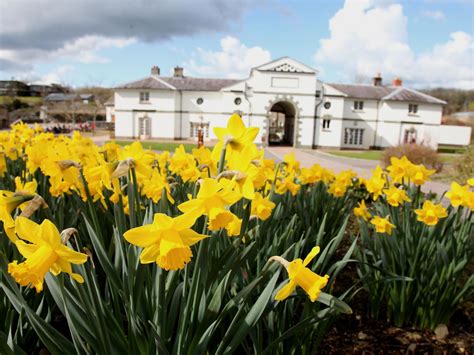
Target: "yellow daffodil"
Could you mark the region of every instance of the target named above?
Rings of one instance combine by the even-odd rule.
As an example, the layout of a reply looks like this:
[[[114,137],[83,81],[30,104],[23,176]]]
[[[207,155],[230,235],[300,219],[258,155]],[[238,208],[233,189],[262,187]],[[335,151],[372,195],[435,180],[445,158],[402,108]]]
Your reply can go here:
[[[319,181],[322,181],[327,184],[334,178],[334,174],[329,170],[322,167],[318,164],[315,164],[309,168],[302,168],[299,178],[302,185],[313,184]]]
[[[425,182],[430,180],[430,176],[436,172],[436,170],[431,170],[427,169],[424,165],[420,164],[421,165],[413,165],[410,171],[409,179],[416,185],[420,186],[424,184]]]
[[[196,161],[193,155],[186,153],[184,146],[182,144],[177,148],[176,148],[174,153],[170,160],[169,169],[174,173],[181,176],[184,182],[191,181],[196,181],[201,177],[201,173],[196,165]]]
[[[275,206],[275,203],[266,198],[263,197],[262,194],[257,192],[254,199],[251,203],[251,215],[257,216],[259,219],[263,220],[267,220],[270,216]]]
[[[316,245],[311,251],[304,260],[299,258],[289,262],[280,257],[272,257],[271,260],[280,262],[287,270],[289,277],[289,282],[279,290],[275,297],[276,300],[281,301],[286,299],[293,293],[297,286],[302,287],[309,297],[312,302],[316,301],[321,293],[321,289],[327,285],[329,277],[329,275],[321,276],[306,267],[319,252],[320,248]]]
[[[474,187],[474,178],[471,178],[467,180],[467,184],[472,187]]]
[[[8,271],[16,281],[22,286],[34,287],[37,292],[41,292],[43,288],[43,284],[45,275],[49,271],[55,276],[63,272],[68,273],[76,282],[83,283],[84,281],[81,275],[73,273],[71,264],[84,264],[87,260],[87,255],[73,250],[62,244],[60,233],[51,221],[45,220],[39,225],[29,219],[22,217],[18,217],[15,221],[15,231],[19,238],[15,243],[19,251],[26,259],[24,262],[19,263],[14,261],[8,265]]]
[[[150,177],[152,173],[152,168],[151,164],[154,160],[154,156],[153,152],[145,150],[139,141],[136,141],[130,145],[126,146],[118,152],[118,160],[123,161],[127,161],[132,160],[138,183],[141,184],[142,180]]]
[[[278,194],[283,194],[287,192],[288,191],[290,191],[291,195],[294,196],[299,192],[300,186],[299,184],[295,183],[295,172],[292,172],[285,177],[281,177],[277,178],[275,188],[275,192]]]
[[[166,177],[161,175],[157,169],[153,169],[152,176],[148,179],[143,179],[143,185],[142,192],[146,197],[151,199],[154,203],[158,203],[162,196],[165,190],[167,198],[173,205],[174,200],[171,194],[171,189],[166,179]]]
[[[18,239],[15,234],[14,230],[15,226],[14,220],[11,214],[18,207],[27,201],[31,200],[35,196],[31,195],[16,195],[10,191],[0,191],[0,219],[3,223],[3,228],[9,239],[14,242]]]
[[[184,214],[174,218],[158,212],[154,217],[153,223],[139,227],[134,228],[124,233],[124,238],[131,244],[144,248],[140,255],[140,262],[144,264],[151,263],[155,263],[165,270],[172,270],[183,269],[187,263],[191,260],[192,256],[191,246],[208,236],[197,233],[191,229],[195,222],[195,216],[188,214]]]
[[[411,200],[407,195],[405,190],[396,187],[392,185],[387,189],[383,190],[383,191],[386,196],[387,202],[392,206],[397,207],[405,202],[410,202]]]
[[[220,155],[220,152],[224,146],[226,143],[232,152],[234,150],[239,152],[248,145],[252,145],[259,131],[259,127],[252,127],[246,128],[243,122],[241,117],[237,114],[233,114],[229,119],[228,123],[226,128],[218,127],[214,127],[214,132],[216,136],[219,140],[218,144],[214,147],[214,154]]]
[[[414,165],[408,160],[406,156],[404,156],[400,159],[396,157],[391,157],[391,165],[387,167],[387,171],[389,171],[389,175],[391,178],[393,183],[402,183],[404,178],[409,178]]]
[[[465,206],[469,205],[467,203],[467,199],[466,199],[469,195],[470,191],[468,186],[466,185],[462,186],[455,182],[452,182],[450,191],[446,192],[446,197],[450,200],[451,204],[453,207],[457,207],[461,205]]]
[[[371,215],[367,209],[366,205],[364,200],[363,200],[359,202],[358,206],[354,208],[354,215],[357,217],[363,218],[366,222],[371,216]]]
[[[211,210],[216,208],[222,210],[227,206],[231,206],[236,202],[241,199],[241,195],[236,190],[236,185],[235,181],[224,179],[218,181],[211,178],[207,178],[202,180],[199,191],[195,199],[184,202],[177,207],[182,213],[193,213],[199,216],[204,214],[208,216]]]
[[[283,160],[285,164],[285,167],[286,171],[291,172],[298,172],[300,167],[300,162],[296,160],[294,153],[294,151],[291,152],[285,155]]]
[[[395,225],[393,225],[389,220],[388,216],[384,218],[377,216],[376,216],[369,222],[376,227],[376,232],[381,233],[386,233],[391,236],[392,230],[394,227],[395,229]]]
[[[372,171],[372,175],[370,179],[365,181],[365,184],[368,192],[372,194],[372,197],[374,201],[376,201],[382,193],[385,186],[386,182],[385,174],[380,166],[377,166],[375,170]]]
[[[440,218],[444,218],[448,216],[447,212],[445,208],[443,208],[441,204],[434,204],[431,200],[426,200],[423,204],[422,209],[416,209],[415,212],[418,215],[417,220],[422,222],[428,225],[432,226],[437,224]]]

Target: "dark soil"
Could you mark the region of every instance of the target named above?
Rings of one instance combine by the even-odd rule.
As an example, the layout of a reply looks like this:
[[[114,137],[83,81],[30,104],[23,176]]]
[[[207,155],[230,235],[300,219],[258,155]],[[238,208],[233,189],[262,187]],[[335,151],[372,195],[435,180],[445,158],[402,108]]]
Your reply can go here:
[[[403,354],[409,353],[434,354],[474,354],[474,302],[466,302],[461,309],[457,310],[447,326],[449,333],[444,339],[438,339],[433,331],[408,327],[398,328],[386,321],[372,319],[369,315],[369,307],[368,295],[363,291],[356,294],[349,303],[353,311],[352,315],[341,315],[328,332],[319,348],[319,353],[353,354],[351,353],[378,354],[396,353]],[[335,285],[334,293],[338,294],[338,290],[346,290],[358,280],[356,263],[349,263],[337,278]],[[350,238],[348,237],[345,245],[340,248],[340,253],[338,257],[342,257],[350,244]],[[347,233],[357,234],[357,225],[351,221]]]

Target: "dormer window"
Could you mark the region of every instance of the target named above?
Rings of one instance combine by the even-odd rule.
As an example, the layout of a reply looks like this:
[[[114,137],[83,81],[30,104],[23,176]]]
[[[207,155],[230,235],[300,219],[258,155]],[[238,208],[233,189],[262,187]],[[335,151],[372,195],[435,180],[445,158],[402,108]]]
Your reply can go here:
[[[140,92],[140,102],[149,102],[150,100],[150,93],[148,92]]]
[[[356,111],[362,111],[364,107],[364,101],[354,101],[354,105],[353,109]]]
[[[414,115],[416,115],[418,111],[418,105],[416,104],[409,104],[408,106],[408,110],[409,114]]]

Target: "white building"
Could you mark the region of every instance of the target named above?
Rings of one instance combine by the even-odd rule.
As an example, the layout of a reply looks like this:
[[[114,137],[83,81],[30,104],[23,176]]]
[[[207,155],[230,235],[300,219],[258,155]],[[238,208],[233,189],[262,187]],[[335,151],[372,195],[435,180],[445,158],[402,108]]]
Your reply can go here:
[[[212,127],[225,125],[231,113],[239,112],[248,126],[257,126],[261,129],[255,143],[287,145],[312,148],[319,147],[354,148],[386,147],[406,142],[422,143],[436,148],[439,140],[443,101],[403,86],[400,79],[396,78],[390,86],[383,85],[380,75],[375,77],[372,85],[348,85],[323,83],[317,79],[317,71],[291,58],[284,57],[252,69],[248,78],[241,80],[196,78],[183,76],[183,68],[177,67],[173,77],[160,76],[160,70],[156,66],[152,68],[151,75],[143,79],[125,84],[115,89],[114,104],[115,131],[116,137],[149,139],[196,139],[198,129],[203,126],[205,139],[215,139]]]

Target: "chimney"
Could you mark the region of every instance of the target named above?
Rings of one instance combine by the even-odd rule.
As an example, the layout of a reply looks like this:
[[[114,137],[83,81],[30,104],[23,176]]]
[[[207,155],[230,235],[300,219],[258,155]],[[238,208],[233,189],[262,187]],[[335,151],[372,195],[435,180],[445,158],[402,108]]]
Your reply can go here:
[[[373,77],[372,81],[373,79],[373,85],[376,86],[382,86],[382,78],[380,73],[378,73]]]
[[[151,69],[151,75],[155,75],[158,76],[160,75],[160,68],[158,66],[154,65]]]
[[[184,76],[184,72],[183,74],[184,69],[182,67],[176,66],[174,69],[174,77],[178,77],[183,78]]]
[[[402,82],[401,78],[397,76],[398,77],[395,77],[392,81],[392,86],[402,86]]]

